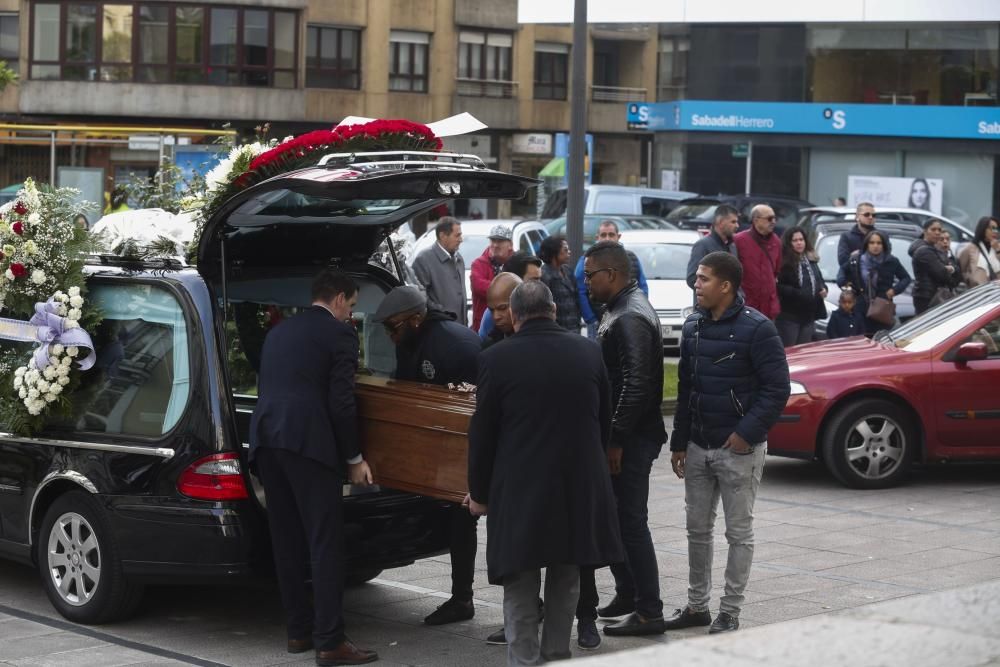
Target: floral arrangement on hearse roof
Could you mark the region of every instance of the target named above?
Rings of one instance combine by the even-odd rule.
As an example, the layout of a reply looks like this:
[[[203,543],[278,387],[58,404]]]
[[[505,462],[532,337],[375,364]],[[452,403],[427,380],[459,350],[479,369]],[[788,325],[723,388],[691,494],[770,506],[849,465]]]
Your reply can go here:
[[[70,188],[52,189],[27,179],[16,199],[0,208],[0,309],[5,317],[0,318],[0,338],[12,343],[0,348],[0,383],[9,388],[7,392],[0,392],[0,422],[15,433],[29,435],[38,430],[53,413],[71,414],[73,408],[69,396],[79,383],[79,372],[93,365],[93,347],[89,333],[100,323],[100,314],[86,305],[86,287],[83,269],[87,255],[96,249],[95,239],[73,222],[76,215],[88,207],[77,202],[78,191]],[[22,343],[34,343],[38,346],[31,351]]]

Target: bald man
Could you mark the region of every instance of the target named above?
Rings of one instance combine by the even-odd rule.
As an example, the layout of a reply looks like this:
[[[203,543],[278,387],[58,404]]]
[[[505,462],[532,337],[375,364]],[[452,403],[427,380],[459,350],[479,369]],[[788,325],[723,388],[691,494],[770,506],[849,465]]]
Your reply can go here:
[[[776,216],[773,209],[764,203],[753,207],[751,214],[751,227],[735,235],[734,242],[743,270],[742,286],[745,296],[746,304],[773,320],[780,312],[776,286],[777,276],[782,259],[782,242],[775,232]]]
[[[488,288],[486,297],[487,307],[491,313],[494,320],[494,329],[484,341],[482,349],[486,349],[514,333],[513,323],[510,312],[510,297],[515,288],[523,282],[521,278],[513,273],[505,272],[497,275],[491,282]]]

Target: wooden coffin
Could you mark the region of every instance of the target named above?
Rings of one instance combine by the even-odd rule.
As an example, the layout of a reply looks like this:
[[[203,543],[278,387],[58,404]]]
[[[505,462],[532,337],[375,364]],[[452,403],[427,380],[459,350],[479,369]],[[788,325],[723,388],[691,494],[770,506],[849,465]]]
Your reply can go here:
[[[468,492],[467,475],[468,447],[467,435],[470,420],[475,408],[475,398],[473,394],[454,391],[438,386],[359,375],[355,384],[363,452],[372,469],[376,483],[385,487],[460,503]]]

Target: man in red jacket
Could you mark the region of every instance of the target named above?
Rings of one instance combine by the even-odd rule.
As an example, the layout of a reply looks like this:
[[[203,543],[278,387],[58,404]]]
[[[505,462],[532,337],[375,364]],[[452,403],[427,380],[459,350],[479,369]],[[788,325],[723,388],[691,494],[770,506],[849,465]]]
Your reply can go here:
[[[746,305],[757,310],[773,321],[780,311],[776,285],[777,275],[780,268],[782,256],[782,242],[775,233],[776,217],[773,209],[769,206],[762,204],[754,207],[751,212],[751,228],[736,235],[734,241],[743,270],[742,286],[744,291]]]
[[[490,230],[488,247],[483,254],[472,262],[470,279],[472,292],[473,315],[472,330],[478,332],[483,315],[487,306],[486,293],[493,278],[501,272],[503,264],[513,255],[513,234],[511,226],[497,225]]]

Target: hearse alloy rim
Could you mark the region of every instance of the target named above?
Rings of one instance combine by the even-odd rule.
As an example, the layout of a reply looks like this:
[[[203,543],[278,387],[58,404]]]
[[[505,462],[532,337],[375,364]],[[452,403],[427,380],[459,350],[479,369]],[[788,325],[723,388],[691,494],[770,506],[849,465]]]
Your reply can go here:
[[[63,601],[73,606],[82,606],[90,602],[97,590],[101,579],[102,565],[100,546],[93,528],[86,518],[76,512],[68,512],[63,514],[54,522],[49,535],[47,557],[50,576],[56,591]]]

